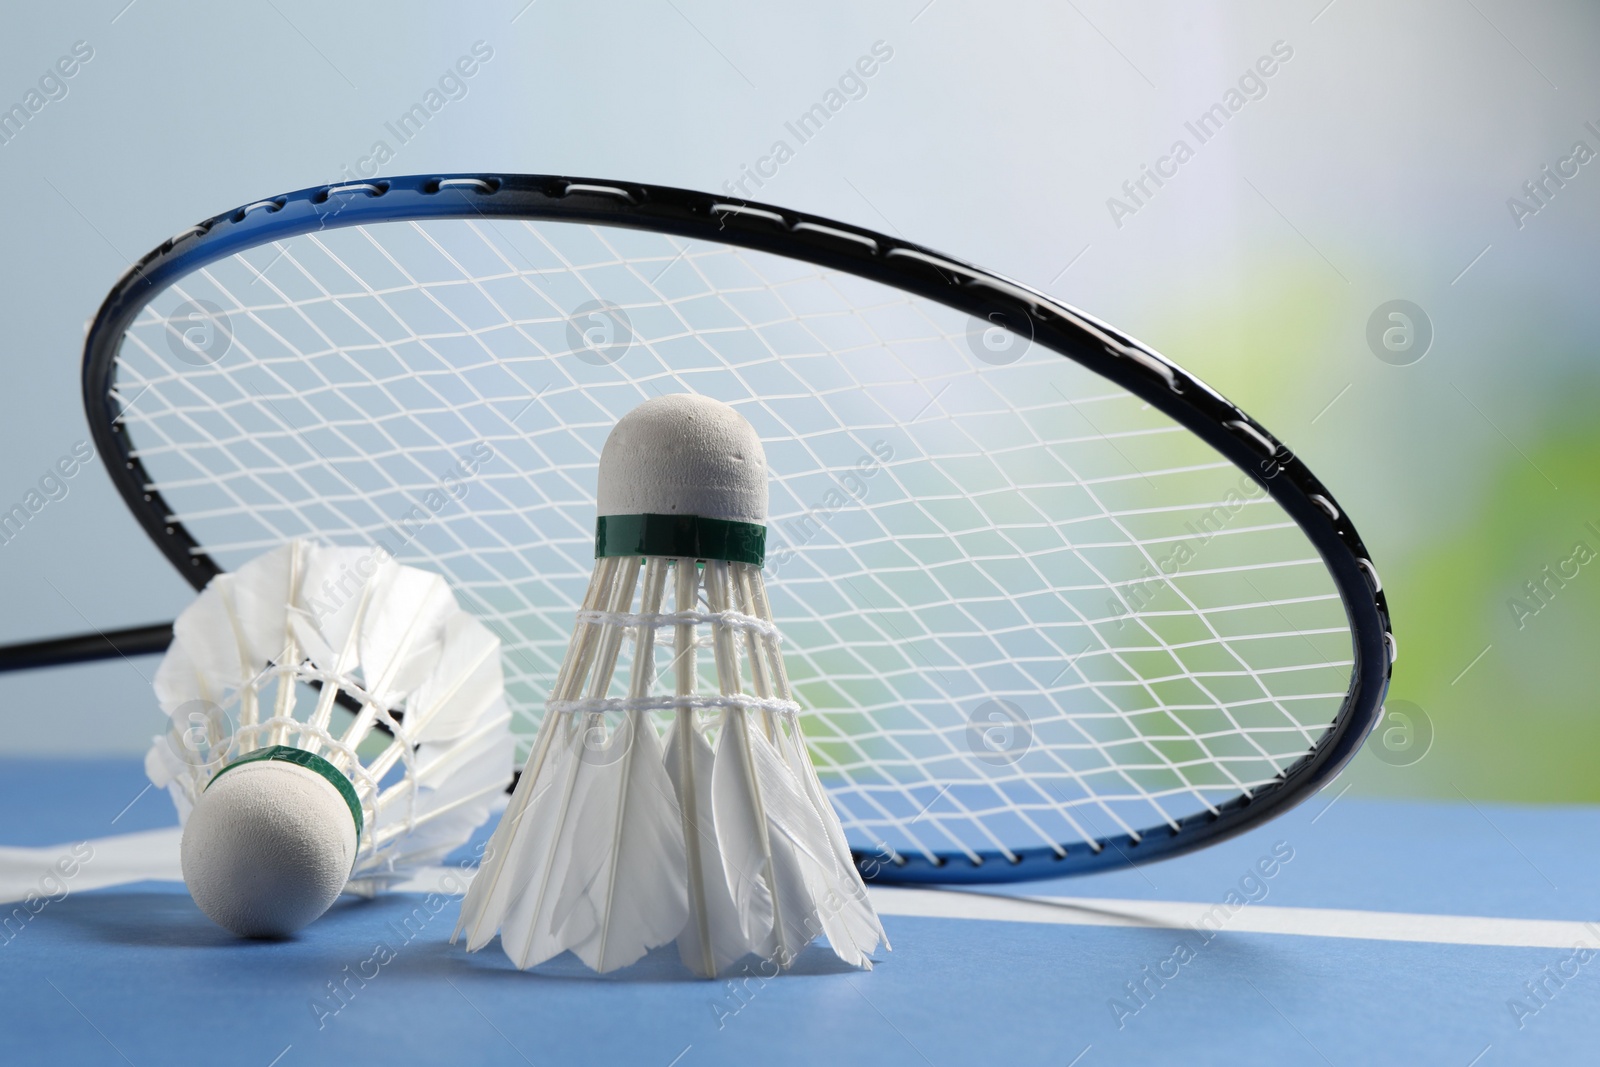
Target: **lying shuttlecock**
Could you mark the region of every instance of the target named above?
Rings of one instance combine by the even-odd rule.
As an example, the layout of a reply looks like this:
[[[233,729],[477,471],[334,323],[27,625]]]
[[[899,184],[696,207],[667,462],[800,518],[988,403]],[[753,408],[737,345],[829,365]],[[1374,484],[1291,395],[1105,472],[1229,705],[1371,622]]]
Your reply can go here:
[[[714,976],[751,952],[784,966],[821,933],[841,959],[863,968],[884,936],[838,822],[807,754],[761,578],[767,496],[765,453],[753,429],[732,407],[704,398],[675,394],[647,401],[621,419],[606,441],[599,463],[596,567],[528,763],[464,902],[457,931],[474,951],[500,933],[506,955],[523,969],[569,950],[601,973],[628,965],[652,948],[676,940],[684,963],[701,975]],[[632,659],[623,679],[617,665],[628,643]],[[701,675],[703,646],[711,649],[709,678]],[[657,734],[656,715],[669,719],[665,743]],[[670,689],[657,685],[670,672]]]
[[[378,548],[326,548],[295,540],[211,581],[174,623],[174,639],[155,677],[155,692],[172,725],[146,755],[147,774],[172,794],[184,827],[181,850],[183,876],[198,906],[218,924],[242,936],[284,936],[315,920],[345,891],[371,896],[417,867],[438,862],[487,820],[511,778],[513,754],[497,638],[458,606],[443,578],[396,563]]]

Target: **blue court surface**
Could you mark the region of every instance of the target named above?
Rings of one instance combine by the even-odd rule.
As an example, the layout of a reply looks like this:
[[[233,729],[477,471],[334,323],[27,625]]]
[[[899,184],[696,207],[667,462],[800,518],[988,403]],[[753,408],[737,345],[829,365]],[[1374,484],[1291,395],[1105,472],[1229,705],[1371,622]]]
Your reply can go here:
[[[1145,868],[982,893],[875,890],[893,947],[869,974],[848,969],[814,946],[790,973],[768,980],[755,964],[729,982],[691,979],[668,947],[622,973],[597,978],[569,956],[525,974],[512,969],[495,944],[473,956],[448,943],[459,901],[422,892],[343,902],[293,941],[242,943],[207,921],[175,881],[91,889],[95,857],[4,924],[0,978],[6,1017],[0,1062],[36,1064],[237,1064],[285,1067],[315,1063],[754,1065],[799,1064],[1073,1065],[1136,1064],[1468,1064],[1595,1063],[1600,1029],[1600,925],[1599,810],[1366,801],[1342,795],[1339,783],[1277,822],[1203,853]],[[171,802],[146,784],[138,762],[0,762],[0,799],[9,813],[0,857],[12,870],[36,848],[173,825]]]

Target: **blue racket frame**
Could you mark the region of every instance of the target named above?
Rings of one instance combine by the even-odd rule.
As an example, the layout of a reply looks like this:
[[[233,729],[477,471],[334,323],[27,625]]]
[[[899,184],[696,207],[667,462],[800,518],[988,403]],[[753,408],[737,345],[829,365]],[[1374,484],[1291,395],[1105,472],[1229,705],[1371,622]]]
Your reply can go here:
[[[86,340],[81,384],[93,438],[122,497],[156,545],[197,590],[222,570],[168,509],[141,466],[112,396],[117,352],[127,329],[148,301],[187,273],[256,245],[316,231],[381,222],[458,218],[587,222],[653,231],[774,253],[867,278],[1001,324],[1115,382],[1195,433],[1261,485],[1296,522],[1319,552],[1337,587],[1354,637],[1351,684],[1331,727],[1308,754],[1256,792],[1179,821],[1085,843],[998,853],[883,856],[857,852],[855,859],[866,880],[889,884],[1001,883],[1092,873],[1178,856],[1227,839],[1288,810],[1317,791],[1352,758],[1379,718],[1396,651],[1386,601],[1374,566],[1354,526],[1322,483],[1265,428],[1204,383],[1137,341],[1043,293],[943,254],[873,231],[760,203],[661,186],[574,177],[506,174],[450,174],[385,178],[310,188],[250,203],[192,226],[146,255],[116,283],[96,315]]]

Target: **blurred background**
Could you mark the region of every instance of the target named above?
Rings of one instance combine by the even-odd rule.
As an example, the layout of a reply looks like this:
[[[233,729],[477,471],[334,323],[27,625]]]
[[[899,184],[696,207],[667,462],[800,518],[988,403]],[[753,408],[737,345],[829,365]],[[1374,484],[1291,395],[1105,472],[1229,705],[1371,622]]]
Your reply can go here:
[[[156,0],[17,7],[0,39],[0,201],[7,252],[1,259],[0,512],[39,491],[44,509],[0,546],[1,642],[170,620],[192,594],[126,513],[97,460],[57,467],[89,438],[77,379],[85,324],[130,262],[191,222],[256,198],[352,177],[437,171],[557,172],[729,192],[888,231],[1011,276],[1110,321],[1191,369],[1264,422],[1331,486],[1363,532],[1388,590],[1400,648],[1387,719],[1345,776],[1353,792],[1533,802],[1600,801],[1595,637],[1600,634],[1600,302],[1600,10],[1589,4],[1462,0],[1123,5],[1100,0],[996,6],[951,0],[808,4],[758,10],[723,0],[642,0],[626,4],[507,0],[460,10],[268,0],[227,6]],[[163,722],[148,688],[156,659],[0,676],[0,754],[141,754]],[[835,92],[843,99],[823,129],[802,143],[786,125]],[[397,123],[420,102],[430,116],[419,131]],[[449,76],[461,56],[480,60],[470,79]],[[871,78],[849,77],[863,55],[879,60]]]

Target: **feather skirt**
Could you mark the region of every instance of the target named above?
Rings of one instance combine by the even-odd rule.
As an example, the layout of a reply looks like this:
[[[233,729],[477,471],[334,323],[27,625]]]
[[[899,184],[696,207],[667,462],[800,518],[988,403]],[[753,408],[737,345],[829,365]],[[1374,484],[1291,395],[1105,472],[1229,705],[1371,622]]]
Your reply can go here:
[[[464,902],[456,934],[474,952],[500,933],[503,950],[520,969],[570,950],[599,973],[630,965],[653,948],[676,941],[683,962],[697,974],[713,978],[752,953],[786,968],[820,934],[843,961],[870,969],[870,953],[886,939],[804,743],[758,566],[748,564],[653,557],[600,558],[530,758]]]

